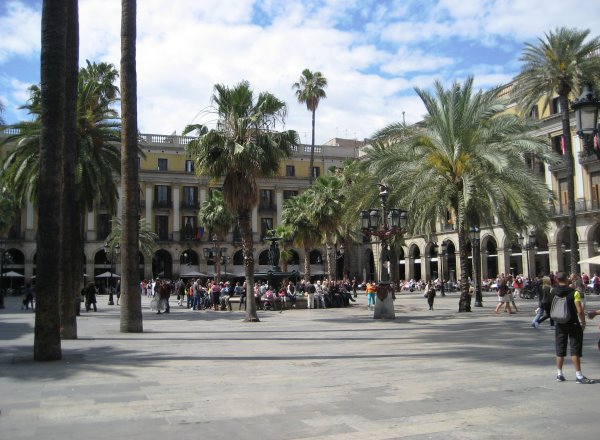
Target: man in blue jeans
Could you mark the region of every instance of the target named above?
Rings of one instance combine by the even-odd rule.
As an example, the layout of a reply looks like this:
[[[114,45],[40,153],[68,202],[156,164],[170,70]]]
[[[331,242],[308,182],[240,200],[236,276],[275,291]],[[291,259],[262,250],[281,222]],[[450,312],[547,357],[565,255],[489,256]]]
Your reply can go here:
[[[556,322],[555,329],[556,358],[557,374],[557,382],[563,382],[566,380],[563,374],[562,369],[567,348],[569,342],[571,358],[576,372],[576,384],[592,384],[596,381],[587,378],[582,374],[581,369],[580,359],[582,355],[583,339],[583,334],[586,324],[586,318],[581,301],[581,297],[578,291],[569,286],[569,280],[565,272],[560,271],[556,275],[558,286],[553,289],[554,296],[561,298],[566,297],[567,306],[569,310],[569,320],[565,323],[560,323]]]

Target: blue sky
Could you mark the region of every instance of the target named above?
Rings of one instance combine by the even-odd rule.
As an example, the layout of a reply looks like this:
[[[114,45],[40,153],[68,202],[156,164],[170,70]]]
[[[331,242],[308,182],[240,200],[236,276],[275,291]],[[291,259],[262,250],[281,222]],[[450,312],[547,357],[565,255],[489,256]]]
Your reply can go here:
[[[511,81],[520,68],[519,58],[524,42],[533,42],[546,32],[560,26],[592,29],[592,35],[600,35],[600,2],[535,0],[206,0],[138,0],[138,74],[139,124],[141,132],[162,134],[179,133],[189,123],[211,123],[205,113],[215,83],[233,85],[246,78],[256,91],[270,91],[288,103],[287,128],[297,129],[303,142],[310,142],[310,113],[296,101],[291,87],[304,68],[322,72],[328,79],[327,98],[321,102],[317,111],[317,143],[338,137],[364,139],[386,125],[406,118],[407,122],[419,121],[424,109],[413,88],[430,88],[435,80],[448,84],[473,74],[477,87],[486,88]],[[39,81],[41,0],[0,0],[0,100],[6,108],[3,118],[10,123],[29,117],[16,109],[28,100],[27,87]],[[104,61],[119,65],[120,0],[80,0],[80,60]]]

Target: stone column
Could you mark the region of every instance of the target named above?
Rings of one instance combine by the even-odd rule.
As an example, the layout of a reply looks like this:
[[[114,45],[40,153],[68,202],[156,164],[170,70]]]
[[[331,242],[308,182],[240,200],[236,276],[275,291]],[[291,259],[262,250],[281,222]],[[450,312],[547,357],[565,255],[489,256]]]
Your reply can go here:
[[[95,212],[94,210],[89,210],[91,211],[87,211],[87,224],[86,228],[87,230],[87,241],[95,241],[97,236],[95,228],[95,220],[94,216]]]

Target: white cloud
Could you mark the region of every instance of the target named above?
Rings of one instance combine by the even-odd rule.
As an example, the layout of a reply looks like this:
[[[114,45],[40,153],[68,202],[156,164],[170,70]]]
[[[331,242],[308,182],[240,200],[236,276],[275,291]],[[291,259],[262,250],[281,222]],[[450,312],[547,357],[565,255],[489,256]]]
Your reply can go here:
[[[206,0],[199,2],[144,0],[138,3],[137,63],[140,131],[156,133],[179,132],[191,122],[212,122],[202,112],[209,105],[214,83],[233,85],[243,79],[249,80],[256,92],[268,90],[289,104],[287,127],[297,130],[303,140],[310,141],[310,113],[296,101],[291,85],[305,68],[322,72],[329,80],[327,95],[317,110],[317,142],[323,142],[337,135],[363,139],[385,125],[403,119],[413,123],[421,118],[424,109],[412,87],[429,88],[437,78],[445,85],[475,74],[476,87],[487,87],[510,80],[519,67],[517,60],[522,41],[530,40],[559,25],[594,28],[600,9],[599,2],[589,2],[584,9],[574,0],[555,2],[536,0],[260,0]],[[109,61],[119,68],[121,2],[117,0],[80,0],[80,60]],[[39,57],[40,13],[38,9],[13,0],[0,11],[0,70],[12,60]],[[11,71],[0,78],[0,95],[12,107],[26,101],[25,85],[13,85],[10,75],[19,76]],[[486,49],[507,54],[501,62],[485,55]],[[475,57],[470,51],[474,46],[478,51]]]
[[[0,16],[0,64],[14,56],[30,56],[39,52],[41,35],[41,17],[40,13],[27,7],[21,3],[16,1],[8,1],[0,11],[4,15]]]

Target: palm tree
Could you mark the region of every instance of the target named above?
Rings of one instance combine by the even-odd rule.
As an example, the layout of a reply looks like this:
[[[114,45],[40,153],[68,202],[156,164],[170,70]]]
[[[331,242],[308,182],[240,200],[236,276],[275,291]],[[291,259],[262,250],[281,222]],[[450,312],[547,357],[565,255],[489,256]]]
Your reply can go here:
[[[444,218],[448,210],[452,213],[457,231],[461,273],[461,296],[458,311],[470,311],[470,298],[468,294],[467,231],[470,226],[500,224],[510,237],[529,225],[544,229],[548,218],[547,202],[549,191],[544,182],[527,168],[523,159],[525,154],[532,154],[549,161],[554,157],[545,141],[531,134],[533,123],[506,112],[506,103],[499,97],[500,89],[474,92],[472,76],[462,84],[456,82],[446,91],[440,82],[435,83],[435,94],[416,88],[416,92],[424,103],[427,113],[423,121],[416,126],[407,126],[402,123],[392,124],[376,134],[377,139],[364,158],[377,176],[384,176],[390,189],[388,203],[408,209],[410,214],[409,233],[424,234],[431,232],[436,219]]]
[[[327,87],[327,79],[323,76],[321,72],[312,72],[308,69],[304,69],[298,81],[292,85],[299,103],[306,104],[307,109],[312,112],[312,136],[309,175],[309,181],[312,185],[313,179],[314,156],[315,144],[315,116],[320,100],[327,97],[324,89]]]
[[[310,270],[310,249],[317,243],[321,241],[321,232],[318,225],[313,222],[310,213],[309,207],[313,205],[311,193],[305,192],[284,201],[282,212],[282,225],[290,227],[293,231],[294,243],[298,246],[302,246],[305,255],[304,264],[304,276],[306,280],[310,280],[311,273]]]
[[[56,275],[60,270],[60,262],[56,255],[56,250],[60,248],[60,219],[56,212],[56,201],[61,199],[61,151],[64,139],[65,84],[65,75],[67,60],[65,45],[67,29],[67,4],[44,1],[42,10],[41,53],[41,121],[40,134],[38,216],[39,220],[37,242],[37,262],[36,311],[34,337],[34,360],[39,361],[59,360],[62,356],[60,330],[60,315],[58,290],[56,286]]]
[[[564,148],[564,164],[567,170],[567,183],[569,230],[571,269],[573,273],[579,273],[579,253],[576,223],[573,151],[571,137],[569,99],[578,96],[581,85],[585,81],[600,82],[600,38],[596,37],[586,41],[590,31],[562,27],[547,33],[544,39],[540,38],[536,44],[527,43],[520,59],[524,64],[520,73],[515,80],[512,92],[522,111],[527,114],[541,99],[545,98],[544,106],[547,107],[554,94],[559,98]]]
[[[19,206],[14,195],[14,192],[7,187],[3,186],[0,186],[0,236],[3,236],[13,225],[17,216]],[[2,185],[1,181],[0,185]]]
[[[67,0],[67,31],[66,46],[67,60],[65,77],[66,87],[65,101],[64,128],[65,135],[62,151],[62,168],[61,227],[60,270],[58,280],[58,286],[61,297],[61,339],[77,339],[77,324],[76,317],[79,313],[80,305],[81,280],[84,271],[81,257],[83,245],[83,235],[71,233],[82,230],[81,210],[76,194],[73,190],[76,184],[76,161],[78,146],[78,124],[77,113],[78,95],[79,43],[78,0]]]
[[[136,0],[122,0],[121,35],[121,86],[122,92],[121,107],[122,121],[120,169],[122,177],[121,181],[123,198],[122,228],[120,237],[122,262],[120,331],[126,333],[138,333],[143,332],[141,301],[141,293],[139,287],[139,258],[141,234],[138,218],[139,214],[139,175],[137,163],[138,155],[137,90],[136,55],[136,19],[137,13]],[[104,85],[98,89],[103,93],[101,101],[111,101],[118,95],[118,89],[110,86],[114,83],[113,71],[92,67],[88,62],[88,73],[98,74],[97,79]]]
[[[281,268],[282,272],[288,272],[288,265],[293,256],[292,252],[288,248],[289,243],[293,242],[294,236],[294,230],[290,225],[279,224],[274,230],[270,231],[266,234],[266,239],[273,237],[278,237],[282,238],[280,245],[280,256]]]
[[[185,128],[184,135],[193,131],[201,133],[199,137],[189,142],[186,149],[195,162],[198,175],[207,175],[215,179],[224,178],[222,188],[224,199],[228,207],[236,214],[241,235],[244,258],[245,273],[248,293],[253,291],[254,273],[253,239],[250,213],[258,202],[258,179],[271,177],[279,171],[280,161],[291,156],[291,147],[298,145],[298,137],[295,131],[276,131],[277,124],[284,122],[286,114],[286,104],[268,92],[260,93],[256,98],[247,81],[243,81],[231,88],[219,84],[215,85],[213,97],[213,108],[217,116],[216,128],[203,132],[206,128],[201,125],[192,125]],[[258,321],[254,301],[248,301],[245,321]]]
[[[333,253],[334,235],[341,223],[341,214],[343,211],[345,203],[343,197],[341,197],[342,187],[342,183],[338,176],[329,174],[327,175],[318,177],[314,184],[306,191],[312,196],[312,203],[310,207],[310,216],[313,223],[317,225],[323,233],[327,252],[327,270],[329,280],[335,280],[335,256]]]
[[[199,223],[205,227],[216,240],[216,249],[217,255],[212,256],[215,266],[215,273],[217,281],[220,281],[221,249],[220,245],[234,225],[235,218],[233,214],[226,204],[222,192],[214,189],[210,194],[209,198],[201,204],[198,216]]]
[[[141,218],[138,223],[139,235],[139,240],[138,245],[139,251],[146,259],[151,259],[156,247],[156,242],[158,239],[158,235],[152,230],[151,225],[147,224],[145,219]],[[122,220],[118,217],[112,217],[111,222],[111,230],[106,239],[109,249],[108,253],[116,255],[115,250],[118,243],[120,251],[121,252],[124,247],[121,240],[122,232]],[[138,268],[140,263],[138,253]]]

